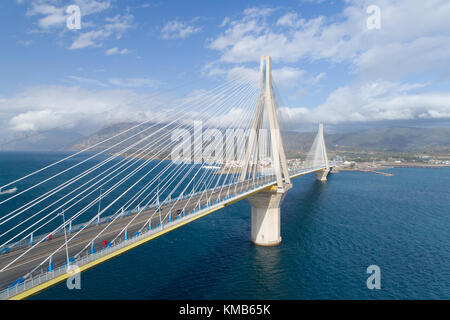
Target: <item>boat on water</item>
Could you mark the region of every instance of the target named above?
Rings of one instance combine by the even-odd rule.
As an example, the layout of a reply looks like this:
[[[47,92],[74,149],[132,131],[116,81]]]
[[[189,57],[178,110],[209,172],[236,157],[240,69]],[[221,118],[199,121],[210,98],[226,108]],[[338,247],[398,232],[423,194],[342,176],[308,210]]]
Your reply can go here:
[[[15,191],[16,193],[18,189],[15,187],[5,190],[2,190],[2,188],[0,188],[0,195],[11,194],[15,193]]]

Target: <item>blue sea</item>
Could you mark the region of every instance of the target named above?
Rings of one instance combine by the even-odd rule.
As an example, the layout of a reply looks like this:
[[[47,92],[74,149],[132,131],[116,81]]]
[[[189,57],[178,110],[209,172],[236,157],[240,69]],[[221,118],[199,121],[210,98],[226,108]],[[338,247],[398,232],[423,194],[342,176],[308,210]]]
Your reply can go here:
[[[37,295],[31,299],[450,299],[450,169],[396,168],[387,171],[395,175],[390,177],[370,173],[344,172],[330,175],[327,183],[316,182],[313,175],[296,178],[282,205],[282,244],[276,247],[257,247],[250,242],[250,204],[244,200],[165,235],[81,274],[81,290],[68,290],[65,281]],[[60,158],[61,154],[0,153],[0,179],[2,184]],[[367,275],[366,270],[369,265],[378,265],[381,271],[381,289],[369,290],[366,285]]]

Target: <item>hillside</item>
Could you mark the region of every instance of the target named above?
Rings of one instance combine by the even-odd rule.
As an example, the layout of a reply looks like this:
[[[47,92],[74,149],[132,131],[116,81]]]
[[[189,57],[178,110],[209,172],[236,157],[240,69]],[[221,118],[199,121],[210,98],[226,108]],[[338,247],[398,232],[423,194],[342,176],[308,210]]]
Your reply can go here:
[[[326,140],[329,147],[334,149],[363,150],[369,150],[395,152],[409,152],[446,150],[450,149],[450,128],[421,128],[396,127],[392,128],[381,128],[364,131],[342,134],[326,135]]]
[[[380,128],[348,133],[329,134],[325,134],[327,146],[330,150],[353,151],[403,152],[450,151],[450,128],[423,128],[395,127],[393,128]],[[281,133],[287,154],[308,151],[311,145],[316,133],[302,133],[291,131],[286,131]],[[125,123],[119,123],[103,128],[94,134],[74,145],[69,149],[74,150],[79,150],[95,144],[103,140],[111,137],[137,124]],[[129,140],[134,142],[143,137],[147,134],[154,133],[156,137],[160,137],[169,131],[171,128],[165,128],[160,125],[148,124],[134,129],[118,137],[113,138],[105,144],[102,144],[102,148],[111,146],[125,138],[130,137],[146,127],[148,132],[139,134]],[[170,137],[165,137],[166,142],[169,142]]]
[[[74,144],[85,139],[82,135],[72,131],[56,130],[50,130],[42,132],[28,134],[26,133],[17,133],[2,140],[0,140],[0,151],[53,151],[70,149]]]

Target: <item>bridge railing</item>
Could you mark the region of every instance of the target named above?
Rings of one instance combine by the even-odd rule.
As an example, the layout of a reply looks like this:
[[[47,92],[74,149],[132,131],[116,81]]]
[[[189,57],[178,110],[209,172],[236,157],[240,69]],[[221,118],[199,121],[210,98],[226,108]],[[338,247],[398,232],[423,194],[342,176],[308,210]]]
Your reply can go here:
[[[0,256],[7,253],[24,248],[41,241],[45,242],[51,233],[41,234],[42,235],[33,236],[33,242],[29,239],[25,239],[5,245],[0,246]],[[180,196],[162,201],[160,205],[169,204],[175,201],[181,200],[187,197],[191,197],[196,196],[204,192],[210,192],[215,190],[213,189],[206,190],[200,190],[194,193]],[[135,214],[143,210],[149,210],[158,206],[154,203],[149,205],[138,208],[134,208],[130,210],[124,210],[123,212],[124,216],[128,216],[132,214]],[[99,220],[99,224],[109,223],[117,214],[107,216],[101,217]],[[75,232],[79,230],[85,226],[89,222],[81,222],[71,227],[70,231]],[[51,234],[52,237],[64,236],[64,229],[59,231]],[[224,184],[222,188],[229,187],[235,183],[227,183],[229,184]]]
[[[271,185],[276,182],[274,174],[272,178],[265,176],[261,176],[258,180],[262,180],[243,192],[237,194],[232,191],[230,198],[219,201],[193,213],[188,213],[183,217],[164,224],[157,228],[149,230],[145,230],[140,234],[127,240],[121,239],[107,247],[99,251],[92,253],[88,253],[74,261],[73,265],[77,267],[81,267],[102,257],[129,245],[146,238],[163,230],[166,228],[191,218],[225,202],[231,201],[244,194],[253,192],[257,189],[261,189]],[[22,282],[17,284],[13,287],[8,288],[0,292],[0,299],[3,300],[13,297],[25,291],[54,279],[68,272],[67,265],[65,264],[50,271],[44,272],[39,275],[26,279]],[[294,175],[298,173],[311,172],[323,169],[322,167],[319,168],[302,168],[289,170],[290,174]],[[210,192],[216,188],[198,191],[194,194],[189,194],[189,196],[197,195],[203,192]],[[128,210],[128,214],[135,213],[136,209]],[[113,216],[104,217],[102,221],[107,221]],[[72,227],[74,231],[75,229],[84,224],[79,224]],[[256,181],[249,179],[242,183]],[[226,186],[231,186],[236,183],[231,183]],[[155,207],[155,205],[150,205],[149,207]],[[146,208],[141,206],[141,210]],[[178,199],[174,198],[171,201]],[[188,196],[181,196],[184,198]]]
[[[0,255],[23,248],[28,247],[32,244],[42,241],[43,242],[47,241],[50,233],[38,235],[33,237],[33,242],[31,243],[30,239],[25,239],[12,243],[6,245],[0,246]],[[152,208],[156,208],[156,204],[152,204],[147,206],[139,208],[135,208],[130,210],[124,210],[123,214],[126,216],[139,212],[141,210],[148,210]],[[161,205],[175,201],[184,199],[184,198],[198,195],[206,190],[201,190],[191,194],[178,196],[178,197],[161,202]],[[307,171],[313,171],[318,168],[296,168],[294,169],[289,169],[289,173],[293,175]],[[99,218],[101,225],[108,222],[115,217],[115,214]],[[87,222],[83,222],[72,226],[70,231],[75,232],[84,227]],[[58,237],[64,235],[64,229],[59,231],[54,233],[53,232],[52,237]],[[223,184],[223,188],[229,187],[235,183]],[[208,192],[213,191],[213,188],[205,191]]]
[[[33,236],[33,240],[31,243],[31,239],[23,239],[19,241],[10,243],[9,244],[0,246],[0,255],[26,247],[41,241],[46,242],[49,236],[55,237],[64,236],[64,229],[54,233],[47,233],[35,236]],[[140,210],[148,210],[157,206],[154,204],[142,207],[138,210],[135,208],[130,210],[126,210],[123,212],[126,217],[131,214],[136,213]],[[67,231],[75,232],[79,230],[85,226],[89,222],[83,222],[75,225],[72,225],[71,229],[66,228]],[[112,215],[106,216],[99,218],[99,224],[103,224],[109,222],[116,215]]]
[[[38,235],[33,237],[33,241],[31,243],[31,239],[23,239],[19,241],[11,243],[6,245],[0,246],[0,255],[23,248],[28,247],[32,244],[42,241],[45,242],[50,235],[49,233]],[[152,208],[156,208],[156,204],[152,204],[147,206],[139,208],[135,208],[130,210],[124,210],[123,214],[126,216],[139,212],[141,210],[148,210]],[[163,201],[161,204],[170,203],[174,201],[181,200],[187,197],[195,196],[203,192],[206,190],[201,190],[191,194],[185,195],[181,195],[175,198]],[[296,168],[294,169],[289,169],[290,174],[293,175],[307,171],[312,171],[316,168]],[[70,231],[75,232],[84,227],[87,222],[81,222],[71,227]],[[115,214],[99,218],[101,225],[108,222],[115,217]],[[64,235],[64,230],[60,230],[60,231],[53,233],[51,237],[58,237]],[[233,183],[223,185],[223,189],[232,185]],[[213,191],[213,189],[210,189],[205,192]]]
[[[137,236],[130,238],[127,240],[121,239],[107,247],[99,251],[92,253],[88,253],[74,261],[71,265],[79,268],[84,266],[107,255],[148,237],[161,231],[169,227],[180,223],[184,221],[222,204],[222,203],[231,201],[246,193],[250,193],[259,188],[264,188],[273,184],[276,180],[270,180],[265,177],[261,177],[261,182],[248,189],[242,193],[231,193],[230,198],[221,200],[220,202],[208,205],[202,209],[190,214],[187,213],[186,216],[166,223],[157,228],[149,230],[146,230]],[[36,276],[28,278],[19,283],[0,292],[0,299],[5,300],[15,296],[25,291],[33,288],[67,273],[68,272],[67,263],[51,271],[47,271]],[[251,178],[243,182],[255,182]],[[205,190],[194,193],[197,194],[204,192]],[[230,186],[234,185],[234,182],[227,185]],[[206,191],[214,190],[213,188]]]

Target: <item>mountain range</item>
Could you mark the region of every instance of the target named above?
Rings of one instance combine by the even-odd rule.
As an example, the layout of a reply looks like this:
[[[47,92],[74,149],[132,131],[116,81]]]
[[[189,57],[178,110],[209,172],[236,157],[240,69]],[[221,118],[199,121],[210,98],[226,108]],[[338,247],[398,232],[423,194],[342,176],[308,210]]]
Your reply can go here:
[[[325,141],[329,150],[352,151],[399,152],[450,152],[450,128],[389,127],[391,128],[380,128],[341,133],[325,134]],[[154,134],[155,139],[160,139],[165,143],[170,142],[170,135],[167,135],[174,127],[154,124],[146,124],[133,129],[138,123],[117,123],[105,127],[86,137],[77,134],[61,131],[49,132],[39,135],[26,136],[18,137],[14,140],[2,145],[1,150],[40,150],[44,151],[51,150],[81,150],[95,145],[101,141],[109,139],[106,143],[102,143],[102,148],[111,147],[110,152],[118,151],[149,134]],[[316,133],[310,132],[282,131],[282,135],[286,153],[290,154],[307,151],[311,146]],[[121,140],[129,138],[127,143],[119,144]],[[125,130],[130,130],[123,134],[117,135]],[[144,129],[145,133],[138,133]],[[95,146],[92,150],[99,149]]]

